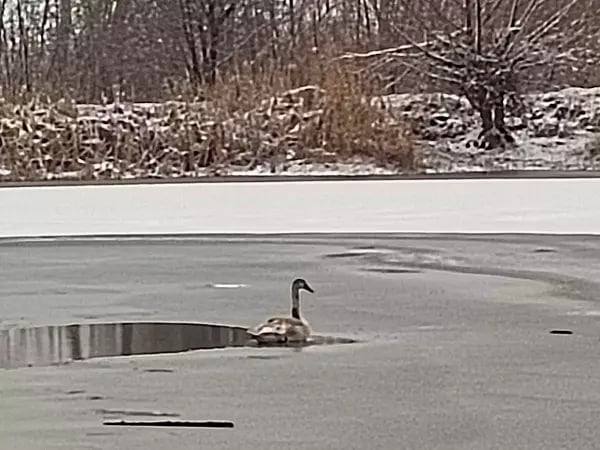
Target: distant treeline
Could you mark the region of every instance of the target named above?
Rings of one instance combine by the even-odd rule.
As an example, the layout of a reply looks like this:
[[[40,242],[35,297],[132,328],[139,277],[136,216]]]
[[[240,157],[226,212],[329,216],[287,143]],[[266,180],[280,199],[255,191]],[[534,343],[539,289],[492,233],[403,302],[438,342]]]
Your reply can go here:
[[[489,0],[428,0],[151,0],[0,0],[0,82],[3,96],[32,92],[68,94],[79,101],[98,101],[104,97],[111,99],[117,91],[130,100],[159,100],[178,92],[191,91],[197,93],[223,79],[242,76],[263,83],[273,74],[285,70],[290,77],[303,75],[297,69],[308,53],[320,52],[329,55],[374,51],[429,40],[432,28],[451,37],[454,30],[463,28],[464,10],[471,10],[474,1],[483,21],[489,15],[482,38],[502,38],[494,35],[501,20],[508,21],[516,4],[520,14],[539,1]],[[393,58],[373,60],[365,56],[363,69],[373,73],[373,78],[386,92],[407,91],[427,87],[423,77],[407,70],[406,64]],[[573,29],[583,11],[600,11],[600,0],[581,0],[563,21],[566,32]],[[583,68],[575,67],[569,75],[575,84],[600,84],[600,72],[584,64]],[[551,5],[532,11],[540,16],[558,10],[573,0],[547,0],[540,3]],[[599,46],[598,40],[586,44]]]

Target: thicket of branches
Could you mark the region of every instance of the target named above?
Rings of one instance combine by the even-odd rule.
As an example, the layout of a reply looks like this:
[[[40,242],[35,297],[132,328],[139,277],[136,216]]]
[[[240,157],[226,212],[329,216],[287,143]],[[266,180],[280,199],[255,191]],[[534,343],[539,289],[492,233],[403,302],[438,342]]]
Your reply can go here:
[[[378,94],[424,90],[440,90],[465,96],[482,119],[482,145],[497,146],[513,140],[504,122],[508,107],[518,107],[520,95],[527,91],[568,85],[600,85],[600,0],[172,0],[0,0],[0,97],[19,99],[24,95],[44,93],[56,99],[66,97],[80,103],[112,100],[117,96],[130,101],[158,101],[180,97],[186,99],[211,98],[223,110],[249,110],[266,98],[297,87],[330,85],[330,92],[346,95],[348,89],[331,89],[331,80],[337,79],[352,83],[353,102]],[[351,117],[345,109],[334,120],[344,130],[341,117]],[[339,98],[325,97],[326,104],[342,106]],[[330,111],[333,105],[319,112]]]
[[[331,0],[175,0],[171,2],[156,0],[0,0],[0,79],[4,92],[15,93],[25,90],[67,91],[82,101],[96,101],[103,95],[111,96],[116,85],[128,98],[142,100],[155,99],[165,94],[165,86],[180,86],[184,82],[197,90],[231,74],[260,75],[273,72],[296,62],[296,56],[314,47],[321,48],[332,44],[344,50],[369,48],[387,38],[379,23],[388,22],[390,2],[355,0],[339,2]]]
[[[197,90],[232,75],[261,77],[295,67],[307,51],[327,49],[337,52],[366,52],[410,45],[424,56],[429,56],[429,65],[407,61],[407,51],[390,52],[385,60],[369,61],[367,67],[386,90],[407,90],[424,87],[422,72],[432,76],[429,81],[456,84],[455,66],[469,57],[484,63],[505,53],[505,64],[540,49],[522,44],[542,30],[546,42],[568,36],[570,46],[578,42],[570,38],[590,36],[590,24],[600,22],[600,2],[596,0],[433,0],[425,2],[402,0],[176,0],[170,2],[156,0],[0,0],[0,82],[5,95],[34,90],[70,94],[82,101],[98,101],[103,95],[111,97],[116,87],[131,100],[159,99],[171,88],[187,85]],[[569,82],[592,85],[599,81],[598,70],[586,70],[585,58],[578,60],[569,52],[571,66]],[[545,57],[521,63],[536,70]],[[586,43],[591,53],[599,47],[597,41]],[[543,81],[556,82],[556,73],[550,78],[546,70]],[[539,29],[549,20],[553,21],[551,29]],[[545,67],[554,67],[555,61],[546,60]]]
[[[357,62],[334,60],[340,53],[382,46],[379,24],[387,10],[367,2],[293,1],[149,0],[0,0],[0,180],[24,180],[58,178],[96,178],[194,176],[199,174],[260,167],[283,171],[292,162],[308,163],[371,162],[410,171],[419,163],[411,125],[367,101],[378,93],[377,86]],[[130,103],[164,101],[161,105]],[[118,97],[126,102],[110,103]]]
[[[443,89],[466,97],[482,119],[482,143],[494,147],[514,140],[505,125],[506,106],[521,106],[522,93],[570,83],[596,84],[599,80],[598,66],[600,62],[600,0],[480,0],[415,2],[410,0],[398,0],[405,18],[423,32],[421,40],[410,34],[410,27],[393,25],[397,33],[407,44],[364,54],[349,54],[348,58],[376,58],[380,64],[399,63]]]

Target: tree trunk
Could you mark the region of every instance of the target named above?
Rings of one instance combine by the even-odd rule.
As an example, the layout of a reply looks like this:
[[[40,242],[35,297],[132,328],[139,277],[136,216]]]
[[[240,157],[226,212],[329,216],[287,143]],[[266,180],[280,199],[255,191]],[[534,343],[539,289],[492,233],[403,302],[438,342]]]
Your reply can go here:
[[[214,1],[210,3],[206,20],[208,31],[208,47],[203,49],[204,75],[205,81],[212,85],[216,83],[216,75],[218,52],[217,48],[221,31],[220,28],[220,24],[217,17],[217,6]]]
[[[480,115],[482,126],[482,130],[478,137],[479,141],[478,146],[489,149],[504,147],[508,144],[514,143],[514,138],[505,126],[505,113],[504,108],[503,95],[491,97],[486,89],[480,89],[474,93],[466,93],[466,96],[472,106]]]
[[[494,126],[501,134],[507,143],[514,143],[514,139],[506,127],[505,120],[504,102],[501,100],[494,105]]]
[[[482,123],[482,130],[478,136],[479,140],[478,146],[490,149],[496,148],[502,146],[502,140],[501,135],[495,126],[495,118],[493,109],[490,105],[484,104],[479,107],[478,111],[480,115]]]
[[[65,69],[67,69],[69,62],[69,48],[72,31],[72,7],[71,0],[60,0],[59,20],[57,40],[58,40],[57,44],[58,52],[57,64],[59,73],[63,73]]]

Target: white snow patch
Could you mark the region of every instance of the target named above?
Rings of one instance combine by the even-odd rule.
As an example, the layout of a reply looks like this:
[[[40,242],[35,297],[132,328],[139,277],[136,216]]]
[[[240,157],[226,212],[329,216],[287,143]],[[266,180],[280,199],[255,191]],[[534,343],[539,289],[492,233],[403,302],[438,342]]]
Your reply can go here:
[[[351,249],[344,251],[344,254],[355,255],[362,255],[383,254],[391,254],[395,253],[391,250],[386,249],[368,248],[354,248],[356,249]]]
[[[210,283],[206,286],[211,288],[220,289],[238,289],[243,288],[248,286],[245,284],[237,284],[217,283]]]
[[[571,311],[567,313],[567,315],[574,316],[586,316],[593,317],[600,316],[600,311],[598,310],[591,310],[583,311],[578,310],[574,311]]]

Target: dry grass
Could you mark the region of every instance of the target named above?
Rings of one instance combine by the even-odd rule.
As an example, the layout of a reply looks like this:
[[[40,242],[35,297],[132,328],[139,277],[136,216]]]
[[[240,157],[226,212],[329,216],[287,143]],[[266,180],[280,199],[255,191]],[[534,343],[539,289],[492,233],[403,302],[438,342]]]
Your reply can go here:
[[[370,100],[379,95],[380,91],[367,72],[355,63],[335,61],[335,50],[327,51],[321,50],[320,54],[309,51],[303,52],[294,63],[283,68],[267,70],[258,75],[235,76],[221,82],[207,93],[208,98],[223,110],[233,113],[240,111],[250,111],[266,99],[271,103],[265,112],[269,115],[268,123],[263,123],[287,148],[272,142],[270,147],[281,154],[291,150],[298,156],[313,161],[342,161],[357,160],[368,161],[381,165],[394,166],[400,170],[411,171],[418,167],[418,156],[415,150],[415,139],[412,125],[373,105]],[[287,109],[288,113],[283,121],[273,115],[274,109],[280,113]]]
[[[344,159],[353,157],[368,158],[380,164],[391,164],[400,169],[409,170],[415,169],[417,160],[415,150],[413,128],[410,124],[399,120],[390,113],[373,106],[371,99],[377,94],[370,87],[370,80],[361,75],[355,75],[342,66],[338,66],[324,72],[322,86],[325,92],[320,128],[309,131],[305,136],[306,140],[305,145],[321,146],[328,152]]]
[[[265,165],[275,171],[283,169],[293,161],[318,162],[368,162],[408,171],[416,169],[417,160],[411,127],[372,105],[370,99],[376,94],[368,79],[353,67],[328,62],[330,58],[308,52],[293,66],[263,71],[259,74],[248,72],[225,78],[204,93],[204,99],[192,98],[188,90],[180,90],[178,101],[155,104],[116,103],[109,105],[77,105],[65,100],[54,101],[42,96],[2,102],[0,109],[0,179],[16,181],[62,178],[88,179],[196,176],[213,173],[224,173],[233,168],[253,168]]]

